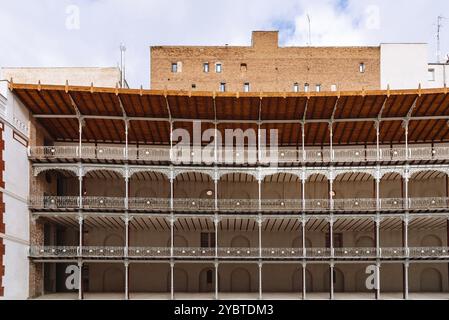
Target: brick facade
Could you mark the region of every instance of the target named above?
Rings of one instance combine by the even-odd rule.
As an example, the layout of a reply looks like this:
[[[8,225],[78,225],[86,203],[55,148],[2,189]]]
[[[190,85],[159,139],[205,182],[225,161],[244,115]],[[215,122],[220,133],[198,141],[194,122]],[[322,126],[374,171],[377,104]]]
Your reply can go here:
[[[3,137],[4,125],[3,123],[0,123],[0,187],[5,189],[5,184],[3,174],[5,166],[3,158],[4,147],[5,145]],[[4,296],[3,276],[5,271],[3,257],[5,253],[5,246],[2,238],[0,238],[0,296]],[[0,192],[0,233],[5,233],[4,215],[5,211],[5,204],[3,200],[3,192]]]
[[[243,91],[244,83],[250,83],[250,91],[283,92],[293,92],[294,83],[298,83],[299,91],[304,91],[304,85],[308,82],[310,91],[316,91],[316,85],[321,84],[321,91],[331,91],[333,86],[338,90],[380,89],[380,47],[278,47],[278,32],[260,32],[253,32],[252,45],[248,47],[232,46],[159,46],[151,47],[151,89],[159,89],[197,91],[219,91],[220,83],[226,82],[226,91]],[[215,63],[222,63],[222,73],[215,73]],[[177,73],[171,71],[172,63],[179,63]],[[209,63],[209,72],[203,72],[203,63]],[[360,66],[363,62],[365,68],[364,72],[360,72]]]

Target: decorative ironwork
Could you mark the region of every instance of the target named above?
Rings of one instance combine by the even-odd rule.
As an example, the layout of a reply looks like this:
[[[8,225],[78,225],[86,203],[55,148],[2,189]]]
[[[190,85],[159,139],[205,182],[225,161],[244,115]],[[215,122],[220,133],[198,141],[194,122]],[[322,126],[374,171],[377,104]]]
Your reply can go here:
[[[262,258],[274,259],[297,258],[320,258],[327,259],[331,258],[342,259],[369,259],[378,257],[386,259],[401,258],[405,257],[422,259],[431,258],[449,258],[449,247],[411,247],[407,249],[402,247],[385,247],[377,249],[375,248],[361,248],[351,247],[349,248],[335,248],[333,251],[329,248],[306,248],[304,256],[302,248],[262,248]],[[83,246],[80,252],[80,247],[74,246],[30,246],[29,256],[33,258],[72,258],[80,256],[87,258],[125,258],[126,247],[121,247]],[[170,258],[171,247],[129,247],[127,251],[127,256],[131,258]],[[258,248],[234,248],[218,247],[217,249],[218,257],[225,259],[251,259],[258,258],[260,253]],[[215,258],[215,248],[188,247],[174,247],[172,257],[177,258]]]

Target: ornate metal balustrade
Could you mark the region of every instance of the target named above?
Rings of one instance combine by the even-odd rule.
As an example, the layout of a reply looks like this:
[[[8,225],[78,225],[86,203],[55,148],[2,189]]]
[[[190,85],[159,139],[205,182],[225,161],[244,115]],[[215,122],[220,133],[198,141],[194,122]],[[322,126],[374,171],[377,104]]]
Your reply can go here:
[[[377,252],[376,248],[334,248],[334,257],[339,258],[368,258],[375,257],[377,256]]]
[[[46,209],[51,210],[80,208],[98,210],[106,209],[117,210],[124,210],[126,206],[126,197],[83,196],[80,203],[80,196],[33,196],[28,199],[30,208],[38,210]],[[304,208],[306,212],[331,211],[331,204],[329,199],[306,199],[303,207],[302,200],[294,199],[261,199],[261,212],[302,212]],[[353,211],[360,212],[377,210],[376,198],[367,199],[333,199],[333,211],[338,212]],[[128,201],[128,209],[138,211],[170,211],[170,198],[134,198],[130,197]],[[209,212],[215,210],[215,199],[181,199],[173,199],[173,210],[179,212]],[[258,212],[260,203],[255,199],[217,199],[218,211],[227,212]],[[408,209],[413,210],[436,210],[449,209],[449,197],[427,197],[425,198],[408,198]],[[379,211],[393,211],[407,208],[405,199],[399,198],[380,198],[379,203]]]
[[[169,147],[129,147],[128,152],[124,146],[119,147],[107,146],[81,146],[71,146],[34,146],[29,148],[29,158],[39,160],[67,159],[112,160],[123,160],[157,162],[169,162],[175,159],[183,163],[204,163],[208,162],[227,163],[247,163],[249,158],[248,151],[226,150],[222,151],[215,162],[213,152],[207,157],[207,161],[195,155],[195,153],[190,151],[185,153],[187,156],[184,161],[180,161],[179,155],[183,152],[178,152],[176,157],[171,158]],[[406,147],[383,148],[379,148],[379,152],[374,148],[358,148],[344,149],[336,148],[331,151],[328,149],[318,149],[307,150],[287,148],[278,148],[277,158],[279,163],[311,163],[350,162],[354,163],[380,161],[402,161],[406,160],[415,161],[445,160],[449,159],[449,147],[445,146],[438,147],[409,147],[407,156]],[[254,154],[257,159],[257,153]]]
[[[216,248],[210,248],[188,247],[189,248],[173,247],[173,258],[213,258],[217,257],[223,259],[253,259],[261,257],[267,259],[301,259],[305,258],[316,259],[364,259],[381,258],[385,259],[406,258],[426,259],[431,258],[449,258],[449,247],[412,247],[408,248],[400,247],[383,247],[378,250],[375,248],[334,248],[333,251],[329,248],[306,248],[304,256],[302,248]],[[171,258],[171,247],[128,247],[113,247],[83,246],[81,250],[76,246],[31,246],[29,252],[30,258],[73,258],[82,256],[84,258]]]

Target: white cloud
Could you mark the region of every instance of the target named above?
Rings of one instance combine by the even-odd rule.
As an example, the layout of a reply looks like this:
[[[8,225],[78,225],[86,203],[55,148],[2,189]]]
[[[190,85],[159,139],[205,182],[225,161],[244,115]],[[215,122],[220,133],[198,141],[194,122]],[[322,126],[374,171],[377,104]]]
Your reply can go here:
[[[440,13],[449,17],[449,2],[445,0],[426,1],[422,0],[409,1],[403,0],[390,1],[384,0],[346,0],[346,6],[343,1],[319,0],[279,0],[275,1],[249,0],[200,0],[192,1],[174,0],[170,1],[142,0],[86,0],[60,1],[44,0],[40,1],[26,0],[2,1],[0,13],[0,66],[115,66],[119,60],[119,43],[124,42],[127,47],[127,76],[131,86],[149,85],[149,45],[177,44],[212,45],[217,44],[246,45],[250,44],[250,31],[281,27],[281,40],[288,45],[306,45],[308,29],[305,17],[308,12],[312,20],[312,45],[377,45],[381,42],[430,42],[429,59],[434,59],[436,18]],[[65,27],[67,17],[66,8],[70,5],[78,5],[80,10],[80,30],[69,30]],[[445,20],[442,36],[442,52],[449,52],[449,20]],[[379,10],[379,28],[372,28],[372,8]]]

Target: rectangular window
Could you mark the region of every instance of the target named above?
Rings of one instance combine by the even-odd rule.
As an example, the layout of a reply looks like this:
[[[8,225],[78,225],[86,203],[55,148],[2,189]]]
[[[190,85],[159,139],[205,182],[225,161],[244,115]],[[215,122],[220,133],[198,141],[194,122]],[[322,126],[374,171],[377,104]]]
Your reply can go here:
[[[215,68],[215,72],[217,73],[221,73],[222,71],[222,64],[220,63],[216,63]]]
[[[360,73],[364,73],[365,71],[365,64],[364,63],[360,63],[359,66],[359,71]]]
[[[211,248],[215,247],[215,233],[211,233],[203,232],[200,235],[200,246],[203,248]]]
[[[244,82],[244,92],[249,92],[250,90],[250,85],[247,81],[245,84]]]
[[[212,270],[207,270],[206,276],[206,280],[207,284],[212,284],[213,278]]]
[[[293,86],[293,92],[299,92],[299,84],[298,83],[294,83]]]
[[[245,63],[241,63],[240,66],[240,71],[242,72],[246,72],[247,70],[247,64]]]
[[[226,90],[226,83],[222,82],[221,84],[220,82],[220,87],[219,88],[220,92],[225,92]]]
[[[208,73],[209,71],[209,63],[204,63],[203,66],[203,72]]]
[[[307,82],[304,86],[304,90],[305,92],[309,92],[309,85]]]
[[[205,248],[209,247],[209,233],[204,233],[203,231],[200,235],[200,246],[201,248]]]
[[[172,63],[171,66],[171,72],[173,73],[177,73],[178,71],[178,64],[176,63]]]
[[[433,69],[428,69],[428,80],[431,81],[435,81],[435,69],[431,68]]]
[[[321,84],[317,84],[316,87],[316,92],[320,92],[321,90]]]
[[[331,91],[333,92],[337,91],[337,85],[333,84],[332,86],[331,84]]]

